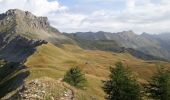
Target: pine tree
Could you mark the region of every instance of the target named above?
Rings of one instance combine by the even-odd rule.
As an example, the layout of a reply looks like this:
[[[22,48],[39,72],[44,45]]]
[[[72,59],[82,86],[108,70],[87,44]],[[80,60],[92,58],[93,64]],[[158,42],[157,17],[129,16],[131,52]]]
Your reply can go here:
[[[160,100],[170,100],[170,75],[169,71],[162,68],[159,68],[157,73],[153,76],[151,81],[150,81],[148,86],[147,87],[147,93],[151,94],[151,96],[153,99]]]
[[[85,74],[83,74],[81,70],[79,69],[81,68],[75,67],[71,68],[66,72],[66,73],[64,77],[64,81],[73,86],[77,87],[78,88],[82,88],[86,86],[87,84],[87,79],[85,78]]]
[[[109,100],[140,100],[140,86],[137,82],[132,76],[130,71],[126,68],[124,68],[123,64],[120,62],[119,62],[115,64],[115,68],[111,67],[110,70],[111,74],[110,75],[110,79],[104,82],[104,86],[103,88],[106,94],[107,94],[106,98]]]

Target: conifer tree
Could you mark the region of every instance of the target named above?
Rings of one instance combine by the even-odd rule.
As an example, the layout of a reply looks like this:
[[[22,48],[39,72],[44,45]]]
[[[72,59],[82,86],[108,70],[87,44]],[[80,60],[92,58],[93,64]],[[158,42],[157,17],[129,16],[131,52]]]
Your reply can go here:
[[[77,87],[78,88],[82,88],[86,86],[87,84],[87,78],[86,80],[85,75],[86,74],[82,73],[81,69],[77,67],[72,67],[74,68],[70,68],[66,73],[64,77],[64,81],[73,86]]]
[[[115,64],[115,68],[111,67],[110,70],[111,74],[110,75],[110,79],[104,82],[104,86],[103,88],[106,94],[107,94],[106,98],[109,100],[140,100],[140,86],[137,81],[133,78],[131,72],[126,68],[125,68],[121,62],[119,62]]]
[[[153,76],[151,81],[150,81],[148,86],[147,87],[147,93],[151,94],[151,96],[153,99],[160,100],[170,100],[170,75],[169,71],[162,68],[159,68],[157,73]]]

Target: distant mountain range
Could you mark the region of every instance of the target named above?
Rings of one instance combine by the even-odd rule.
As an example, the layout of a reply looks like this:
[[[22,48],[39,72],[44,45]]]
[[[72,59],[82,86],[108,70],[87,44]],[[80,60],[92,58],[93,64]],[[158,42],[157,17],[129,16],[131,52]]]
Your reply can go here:
[[[170,37],[169,39],[170,34],[166,33],[167,34],[152,35],[145,33],[144,33],[140,35],[135,34],[133,31],[126,31],[115,33],[104,32],[100,31],[100,32],[93,33],[95,32],[81,32],[66,34],[68,36],[76,41],[77,41],[78,45],[86,49],[97,49],[115,51],[120,52],[124,52],[126,51],[139,58],[146,59],[144,60],[163,59],[170,60],[170,43]]]

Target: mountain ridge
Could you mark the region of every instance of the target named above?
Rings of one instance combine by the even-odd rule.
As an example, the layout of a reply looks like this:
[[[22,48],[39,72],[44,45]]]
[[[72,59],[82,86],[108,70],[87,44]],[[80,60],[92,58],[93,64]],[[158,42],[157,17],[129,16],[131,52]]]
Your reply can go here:
[[[31,13],[27,11],[23,11],[18,9],[11,9],[7,11],[7,12],[0,15],[1,17],[0,23],[1,29],[0,27],[0,32],[4,32],[5,34],[5,30],[8,30],[9,33],[7,34],[18,34],[31,39],[42,39],[55,44],[59,44],[64,41],[64,42],[68,42],[72,41],[70,40],[61,33],[56,29],[52,27],[48,21],[48,18],[46,17],[37,17]]]
[[[115,42],[118,46],[119,47],[129,48],[133,49],[137,51],[139,51],[144,54],[157,57],[157,58],[170,59],[170,54],[166,48],[164,48],[160,45],[160,41],[159,41],[155,39],[150,39],[142,35],[138,35],[136,34],[132,31],[126,31],[114,33],[106,32],[98,31],[100,32],[79,32],[77,33],[67,34],[68,36],[70,35],[71,38],[77,41],[83,40],[86,41],[92,40],[90,41],[103,40],[111,40]],[[82,45],[80,44],[79,44],[80,46]]]

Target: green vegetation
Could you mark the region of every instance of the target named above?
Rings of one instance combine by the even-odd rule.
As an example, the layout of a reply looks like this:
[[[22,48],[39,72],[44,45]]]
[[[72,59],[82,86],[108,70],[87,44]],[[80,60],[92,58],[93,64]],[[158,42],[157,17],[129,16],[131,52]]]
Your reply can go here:
[[[120,62],[119,62],[114,65],[117,67],[113,68],[111,66],[110,70],[111,74],[110,75],[110,79],[104,82],[104,86],[103,88],[107,95],[106,99],[107,98],[109,100],[133,100],[131,99],[136,100],[140,100],[140,86],[134,78],[132,78],[132,76],[129,70],[125,68],[124,67],[122,63]]]
[[[83,74],[81,70],[77,67],[72,67],[74,68],[70,68],[66,73],[64,77],[64,81],[71,85],[76,87],[79,88],[84,88],[85,87],[87,83],[87,79],[85,78],[85,74]]]
[[[169,71],[166,70],[161,68],[162,69],[158,69],[158,72],[153,76],[151,81],[150,81],[148,86],[147,87],[147,91],[151,96],[153,99],[160,100],[170,100],[170,75]]]

